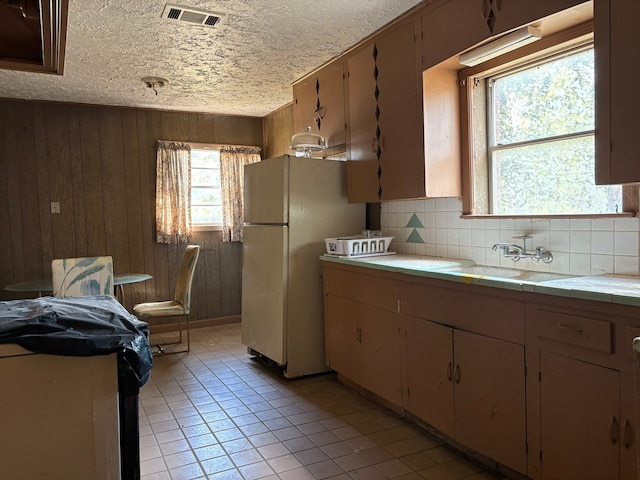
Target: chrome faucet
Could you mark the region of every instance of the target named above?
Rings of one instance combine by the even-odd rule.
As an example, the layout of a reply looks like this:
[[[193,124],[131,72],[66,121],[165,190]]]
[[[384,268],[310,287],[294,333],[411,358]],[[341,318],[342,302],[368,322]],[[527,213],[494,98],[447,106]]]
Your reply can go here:
[[[523,239],[523,248],[515,244],[505,243],[495,243],[492,248],[493,251],[502,250],[504,257],[510,258],[515,262],[519,261],[522,258],[527,258],[534,259],[538,261],[541,260],[545,263],[550,263],[553,259],[553,255],[543,247],[539,246],[535,249],[535,252],[527,252],[526,247],[526,240],[533,237],[528,235],[514,236],[513,239]]]

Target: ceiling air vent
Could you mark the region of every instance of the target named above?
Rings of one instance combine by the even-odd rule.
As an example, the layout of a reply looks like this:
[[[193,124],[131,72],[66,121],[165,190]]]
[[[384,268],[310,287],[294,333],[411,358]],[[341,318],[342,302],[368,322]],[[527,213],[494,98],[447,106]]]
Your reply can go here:
[[[201,25],[209,27],[215,26],[220,19],[220,15],[208,11],[184,7],[177,5],[166,4],[161,18],[172,20],[176,20],[192,24]]]

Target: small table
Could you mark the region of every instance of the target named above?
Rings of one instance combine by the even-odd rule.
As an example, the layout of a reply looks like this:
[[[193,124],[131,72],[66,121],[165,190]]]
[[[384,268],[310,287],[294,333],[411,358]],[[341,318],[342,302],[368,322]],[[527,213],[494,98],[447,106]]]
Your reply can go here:
[[[4,287],[4,290],[19,292],[38,292],[38,296],[42,296],[43,292],[48,293],[52,292],[52,283],[51,279],[39,279],[8,285]],[[124,294],[123,285],[141,282],[151,279],[152,275],[141,273],[126,273],[124,274],[118,274],[114,275],[115,296],[119,299],[121,303],[124,303]]]

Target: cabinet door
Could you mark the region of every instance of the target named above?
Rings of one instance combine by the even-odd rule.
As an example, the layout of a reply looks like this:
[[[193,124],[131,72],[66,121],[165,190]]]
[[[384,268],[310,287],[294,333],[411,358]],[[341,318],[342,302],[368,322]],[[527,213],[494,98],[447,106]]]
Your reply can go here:
[[[361,385],[367,389],[396,405],[401,405],[401,388],[399,314],[364,305],[359,305],[360,342],[361,356]]]
[[[295,133],[303,132],[308,125],[314,133],[319,133],[319,128],[315,121],[314,115],[317,108],[318,96],[316,91],[317,81],[317,77],[313,76],[293,86],[294,103],[294,125]]]
[[[359,333],[358,320],[360,315],[359,304],[328,294],[325,298],[325,343],[327,366],[340,373],[356,383],[360,383],[360,364],[359,360],[360,354]]]
[[[620,457],[620,479],[628,479],[637,478],[640,459],[637,455],[637,425],[638,427],[636,412],[638,407],[640,407],[640,377],[634,375],[629,373],[620,373],[620,420],[621,424]]]
[[[541,452],[541,471],[543,480],[564,480],[570,478],[585,480],[619,479],[619,443],[620,439],[619,394],[619,372],[547,352],[541,350],[540,358]]]
[[[423,14],[421,19],[422,41],[422,69],[425,70],[447,59],[464,51],[491,36],[491,31],[481,14],[485,0],[450,0]],[[455,27],[451,26],[455,23]]]
[[[423,197],[425,193],[424,176],[424,155],[422,135],[421,98],[415,58],[415,22],[409,22],[385,33],[374,42],[348,60],[349,110],[349,202],[372,202],[397,199]]]
[[[381,133],[377,139],[381,153],[379,165],[381,170],[380,181],[381,200],[387,200],[422,197],[425,193],[425,170],[422,125],[421,79],[417,74],[415,36],[415,23],[410,22],[386,34],[375,43],[377,50],[376,66],[378,71],[377,88],[378,126]]]
[[[526,424],[524,346],[459,330],[455,330],[454,334],[455,434],[456,440],[493,459],[519,472],[526,472]]]
[[[600,0],[594,2],[594,31],[596,70],[596,184],[616,184],[640,181],[640,162],[636,161],[638,129],[637,113],[640,109],[640,96],[637,85],[637,79],[640,74],[640,64],[632,59],[637,58],[637,46],[640,35],[637,26],[637,20],[640,16],[640,2],[632,1]]]
[[[400,343],[398,314],[328,294],[325,315],[325,331],[328,366],[364,388],[397,405],[401,405]]]
[[[453,346],[453,332],[451,328],[413,317],[406,317],[407,324],[406,351],[408,393],[408,403],[407,410],[450,437],[454,437]]]
[[[378,196],[379,179],[377,174],[378,164],[375,147],[375,139],[377,125],[376,118],[376,102],[375,98],[376,80],[374,74],[375,64],[373,52],[375,48],[371,45],[365,48],[348,60],[349,134],[347,145],[349,154],[347,166],[348,176],[348,197],[350,202],[376,202],[380,200]]]
[[[518,28],[536,21],[550,15],[580,4],[586,2],[583,0],[538,0],[530,2],[524,2],[520,0],[482,0],[483,18],[485,18],[488,24],[494,23],[492,31],[492,35],[497,35]]]
[[[340,63],[326,66],[315,75],[294,86],[294,121],[296,133],[303,132],[307,126],[311,127],[312,131],[323,136],[329,147],[345,143],[345,122],[343,72],[343,67]]]

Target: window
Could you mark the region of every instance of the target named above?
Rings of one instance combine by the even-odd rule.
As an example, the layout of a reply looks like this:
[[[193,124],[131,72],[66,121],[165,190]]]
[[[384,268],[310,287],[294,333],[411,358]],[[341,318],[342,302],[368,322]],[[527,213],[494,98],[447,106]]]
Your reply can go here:
[[[499,215],[566,215],[615,213],[623,211],[621,186],[595,186],[595,121],[594,56],[592,44],[574,45],[564,50],[555,49],[553,55],[528,57],[527,63],[510,61],[508,67],[492,64],[491,70],[482,71],[482,66],[469,69],[472,73],[465,78],[474,86],[464,90],[470,97],[467,101],[470,119],[469,144],[469,157],[472,191],[466,193],[472,197],[470,212],[464,213]]]
[[[192,223],[194,227],[222,227],[222,199],[220,165],[220,149],[208,148],[191,148],[191,203]]]

